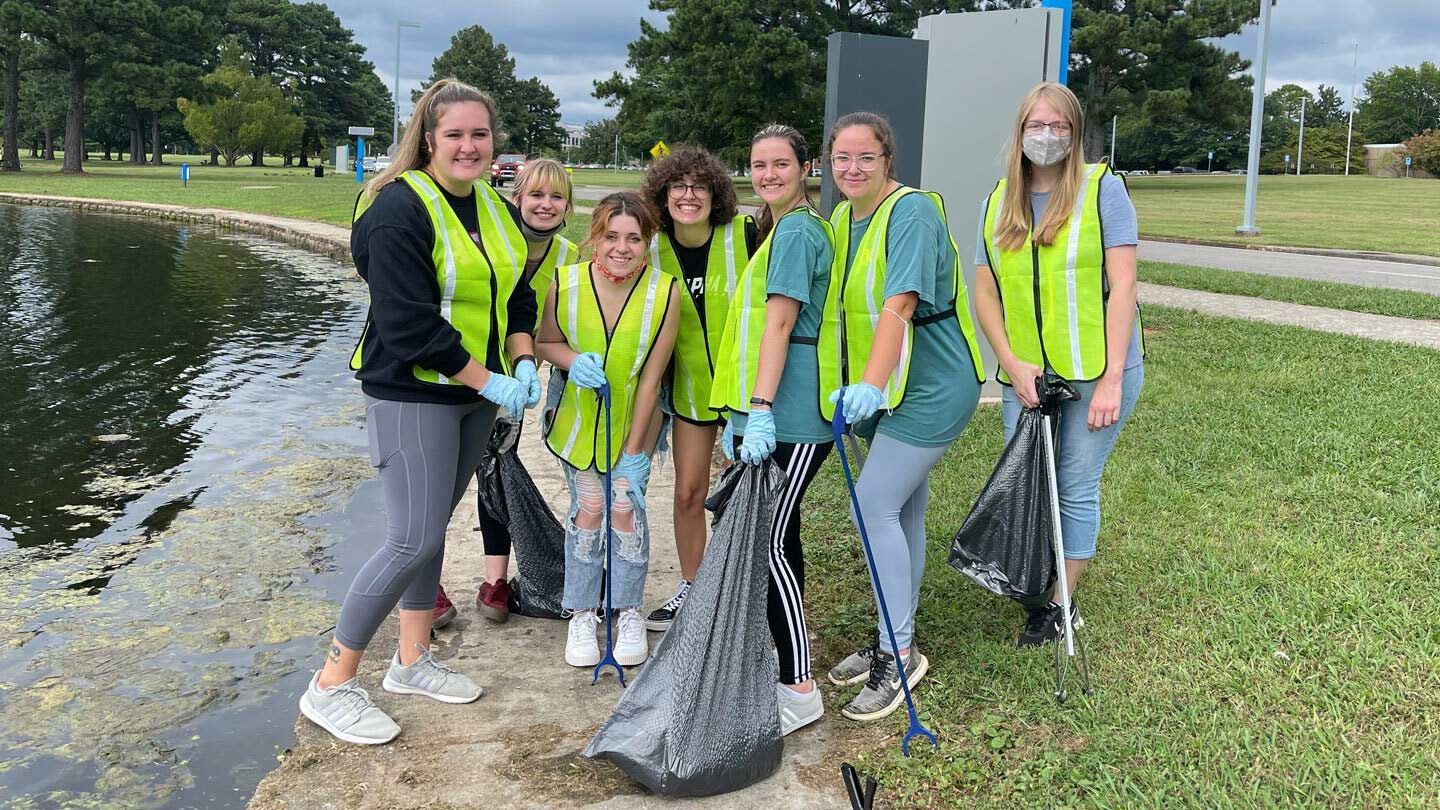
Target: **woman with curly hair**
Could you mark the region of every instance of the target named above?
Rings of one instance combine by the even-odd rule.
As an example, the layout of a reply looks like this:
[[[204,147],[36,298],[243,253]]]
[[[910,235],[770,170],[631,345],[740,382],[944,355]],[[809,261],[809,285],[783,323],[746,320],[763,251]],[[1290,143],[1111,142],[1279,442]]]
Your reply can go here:
[[[722,415],[709,407],[715,360],[738,275],[746,266],[759,240],[753,218],[737,213],[737,197],[726,165],[706,151],[695,146],[680,146],[648,169],[642,194],[660,212],[661,228],[650,248],[651,264],[680,282],[687,294],[680,296],[679,331],[660,407],[673,419],[672,441],[675,472],[674,530],[682,578],[673,597],[647,617],[647,628],[658,632],[667,630],[685,599],[707,545],[704,502],[709,484],[711,459]]]

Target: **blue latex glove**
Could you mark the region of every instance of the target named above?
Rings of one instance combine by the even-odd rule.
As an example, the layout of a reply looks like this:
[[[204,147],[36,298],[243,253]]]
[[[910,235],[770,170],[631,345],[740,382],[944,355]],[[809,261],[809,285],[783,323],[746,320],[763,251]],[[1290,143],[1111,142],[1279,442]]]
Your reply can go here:
[[[832,404],[842,401],[842,395],[845,421],[850,424],[862,421],[870,417],[884,405],[884,397],[878,388],[868,383],[862,382],[847,386],[832,393],[829,400]]]
[[[527,394],[526,386],[515,378],[497,372],[491,371],[486,383],[480,392],[481,396],[516,415],[521,414],[525,406]]]
[[[613,469],[612,475],[617,478],[625,478],[628,484],[628,491],[633,497],[636,506],[640,509],[645,509],[645,501],[644,497],[650,473],[651,462],[649,457],[643,454],[634,454],[624,453],[619,464]]]
[[[516,380],[526,387],[527,393],[524,407],[533,407],[539,403],[541,395],[541,386],[536,367],[534,362],[528,359],[523,359],[514,367],[514,375]]]
[[[597,353],[587,352],[576,356],[570,365],[569,372],[570,380],[580,387],[588,389],[597,389],[606,384],[607,380],[603,367],[603,360]]]
[[[732,462],[736,460],[734,445],[734,424],[733,420],[727,420],[726,424],[722,432],[721,445],[722,453],[727,460]]]
[[[775,426],[772,412],[765,410],[752,410],[749,414],[746,430],[739,451],[741,460],[747,464],[758,465],[770,457],[776,446]]]

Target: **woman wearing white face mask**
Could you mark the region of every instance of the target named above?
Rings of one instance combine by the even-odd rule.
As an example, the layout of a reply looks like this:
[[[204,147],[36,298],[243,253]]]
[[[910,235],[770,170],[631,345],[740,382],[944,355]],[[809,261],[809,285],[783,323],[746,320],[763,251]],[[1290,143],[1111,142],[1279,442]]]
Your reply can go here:
[[[1083,115],[1076,96],[1063,85],[1048,83],[1034,87],[1021,103],[1005,173],[982,208],[976,278],[976,313],[999,361],[1006,439],[1013,434],[1021,408],[1037,406],[1036,378],[1047,372],[1069,380],[1082,399],[1061,404],[1057,469],[1066,573],[1071,593],[1095,550],[1099,527],[1099,488],[1102,471],[1120,430],[1136,405],[1144,381],[1143,350],[1136,298],[1137,219],[1123,182],[1104,164],[1086,164],[1077,138],[1083,131]],[[1062,618],[1054,598],[1030,606],[1018,646],[1038,646],[1056,638]]]

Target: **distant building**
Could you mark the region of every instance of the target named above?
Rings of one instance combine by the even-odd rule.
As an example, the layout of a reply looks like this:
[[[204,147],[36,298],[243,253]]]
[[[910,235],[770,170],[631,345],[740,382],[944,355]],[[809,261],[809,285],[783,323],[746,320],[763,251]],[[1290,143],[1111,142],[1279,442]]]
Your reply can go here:
[[[1406,173],[1403,160],[1404,150],[1404,143],[1392,143],[1388,144],[1364,144],[1366,152],[1365,163],[1367,174],[1382,177],[1404,177]],[[1422,170],[1417,166],[1411,166],[1410,177],[1430,178],[1430,174]]]
[[[584,133],[584,125],[561,123],[560,125],[565,131],[565,138],[563,144],[563,148],[568,149],[578,148]]]

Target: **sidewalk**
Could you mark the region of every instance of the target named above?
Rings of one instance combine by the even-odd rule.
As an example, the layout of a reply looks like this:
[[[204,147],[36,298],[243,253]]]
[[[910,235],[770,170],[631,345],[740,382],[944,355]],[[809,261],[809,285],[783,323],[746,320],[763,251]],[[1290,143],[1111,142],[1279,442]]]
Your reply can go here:
[[[1299,248],[1268,248],[1263,250],[1248,246],[1184,243],[1145,238],[1141,240],[1138,253],[1140,259],[1214,268],[1225,270],[1394,289],[1410,290],[1440,295],[1440,258],[1345,251],[1321,251]]]
[[[483,571],[483,551],[476,525],[476,497],[473,484],[449,525],[443,582],[461,612],[435,643],[436,657],[476,678],[486,691],[478,702],[460,707],[383,691],[379,683],[397,640],[393,616],[382,628],[361,668],[361,681],[381,708],[392,714],[405,731],[394,743],[373,748],[339,743],[303,717],[296,720],[296,743],[278,769],[263,779],[250,804],[252,810],[291,808],[440,808],[513,806],[519,808],[655,808],[676,805],[700,808],[834,808],[848,805],[837,768],[847,752],[834,742],[831,711],[820,722],[787,738],[782,768],[776,775],[743,791],[705,799],[667,800],[649,795],[614,766],[585,759],[580,753],[612,708],[622,689],[611,674],[591,687],[591,673],[563,663],[566,622],[514,616],[501,626],[480,618],[473,604]],[[655,472],[647,500],[660,506],[651,517],[651,564],[645,603],[651,608],[669,597],[679,574],[668,505],[673,502],[673,474],[668,464]],[[537,411],[531,410],[520,445],[521,458],[556,513],[564,509],[566,487],[556,461],[540,441]],[[652,650],[661,635],[649,633]],[[632,668],[626,676],[633,681],[640,671]]]

